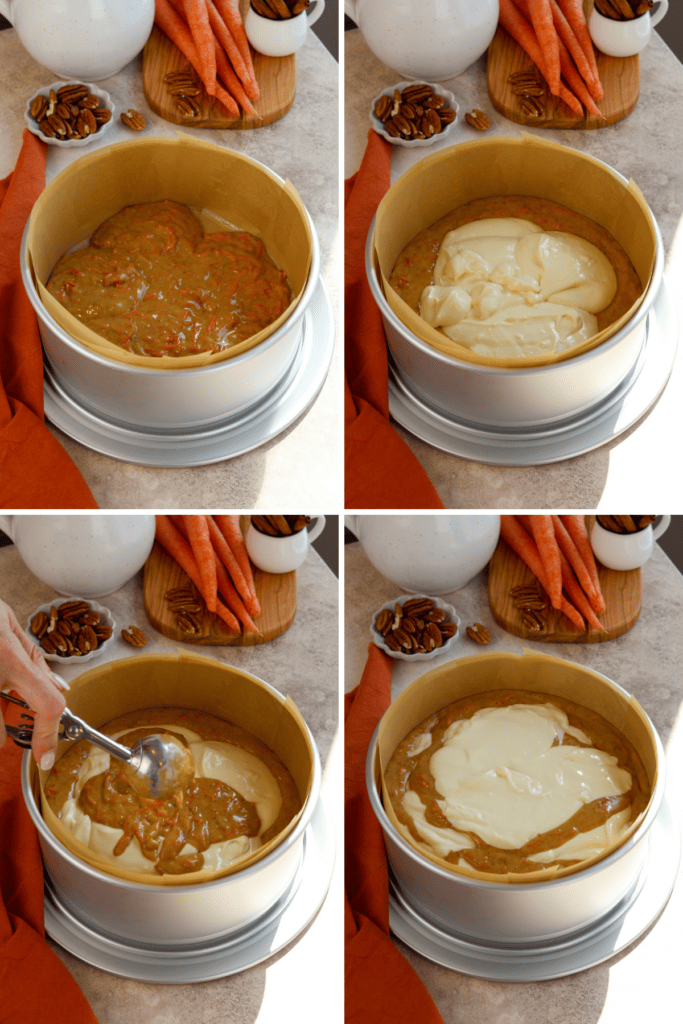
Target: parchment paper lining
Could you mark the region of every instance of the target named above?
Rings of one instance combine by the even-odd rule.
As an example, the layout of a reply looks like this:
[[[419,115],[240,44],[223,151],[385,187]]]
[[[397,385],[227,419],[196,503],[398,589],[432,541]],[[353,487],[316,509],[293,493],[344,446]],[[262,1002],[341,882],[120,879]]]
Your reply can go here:
[[[205,712],[230,721],[250,731],[270,747],[290,771],[301,797],[302,809],[280,834],[261,847],[220,871],[203,871],[180,875],[158,875],[122,870],[95,854],[76,840],[50,809],[43,788],[47,775],[32,761],[33,781],[38,780],[41,809],[45,822],[56,837],[74,854],[94,867],[123,879],[148,885],[186,885],[213,880],[239,871],[259,861],[284,840],[296,825],[309,799],[315,758],[307,728],[297,707],[288,697],[282,702],[274,697],[261,681],[241,670],[204,657],[183,652],[176,655],[145,655],[119,660],[94,668],[72,681],[68,696],[68,708],[96,728],[126,712],[149,707],[184,707]],[[61,755],[70,743],[62,740],[57,756]]]
[[[520,138],[495,138],[456,145],[419,161],[396,181],[379,205],[376,217],[373,244],[385,296],[393,312],[418,338],[447,355],[472,363],[508,368],[546,365],[576,357],[607,340],[632,318],[641,302],[655,266],[656,234],[652,215],[638,186],[631,180],[626,187],[612,170],[589,155],[524,132]],[[586,216],[605,227],[626,251],[641,281],[644,291],[624,316],[586,342],[560,354],[529,357],[497,358],[479,355],[429,325],[398,296],[388,281],[399,253],[418,232],[460,206],[475,199],[502,195],[530,195],[556,202]]]
[[[505,652],[484,654],[460,659],[441,666],[413,681],[390,706],[380,722],[375,768],[377,784],[381,781],[381,790],[385,811],[394,828],[418,851],[441,868],[482,881],[501,883],[533,883],[573,874],[605,858],[625,843],[637,829],[647,812],[647,807],[620,839],[603,853],[566,868],[550,868],[524,874],[494,875],[450,864],[418,846],[409,832],[396,818],[384,781],[386,767],[396,747],[413,728],[432,713],[459,698],[496,689],[523,689],[560,696],[599,713],[630,740],[642,759],[653,794],[658,776],[656,745],[652,730],[643,710],[633,696],[626,700],[612,683],[586,667],[554,657],[525,649],[521,655]]]
[[[132,365],[157,369],[185,369],[204,366],[235,357],[264,341],[292,314],[303,293],[311,264],[313,241],[308,217],[299,195],[290,182],[281,183],[274,174],[246,156],[226,148],[179,133],[177,138],[151,138],[116,144],[76,160],[55,177],[36,202],[30,218],[28,236],[28,258],[38,292],[46,310],[69,335],[99,356]],[[136,355],[101,337],[68,312],[44,287],[59,257],[86,241],[102,222],[128,205],[171,199],[197,210],[205,210],[260,237],[277,265],[286,272],[294,295],[291,303],[277,320],[256,335],[221,352],[177,357]]]

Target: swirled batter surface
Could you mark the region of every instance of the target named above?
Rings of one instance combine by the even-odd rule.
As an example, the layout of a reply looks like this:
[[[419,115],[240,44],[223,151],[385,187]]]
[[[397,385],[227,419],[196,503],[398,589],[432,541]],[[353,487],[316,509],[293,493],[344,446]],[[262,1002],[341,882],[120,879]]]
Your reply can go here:
[[[395,814],[418,847],[453,864],[493,874],[522,873],[576,864],[612,846],[646,807],[651,791],[642,761],[627,738],[595,712],[558,697],[524,690],[491,691],[452,703],[421,723],[400,743],[387,766],[385,780]]]
[[[219,352],[249,338],[275,321],[291,302],[291,292],[284,272],[278,268],[259,239],[244,231],[219,231],[205,235],[197,218],[186,206],[168,200],[127,207],[103,223],[94,233],[88,246],[60,258],[46,287],[68,311],[96,333],[132,353],[150,356],[182,356],[205,352]]]
[[[616,321],[632,306],[642,291],[641,283],[625,251],[606,229],[584,216],[548,200],[523,195],[483,198],[463,205],[415,235],[398,257],[389,282],[400,297],[429,323],[455,341],[483,355],[505,357],[560,352],[582,342]],[[495,221],[509,225],[526,223],[537,234],[518,240],[479,237],[485,233],[475,228],[478,221],[491,225],[486,234],[495,236]],[[600,287],[614,271],[617,286]],[[470,244],[464,225],[473,226]],[[598,294],[605,294],[604,302],[595,301]]]
[[[50,808],[80,842],[107,860],[133,871],[179,874],[203,870],[218,870],[278,835],[302,806],[292,776],[271,749],[246,730],[205,713],[180,709],[148,709],[119,717],[100,730],[129,746],[143,736],[164,731],[190,746],[195,761],[196,777],[167,800],[143,799],[129,785],[126,765],[86,741],[78,741],[57,761],[44,787]]]

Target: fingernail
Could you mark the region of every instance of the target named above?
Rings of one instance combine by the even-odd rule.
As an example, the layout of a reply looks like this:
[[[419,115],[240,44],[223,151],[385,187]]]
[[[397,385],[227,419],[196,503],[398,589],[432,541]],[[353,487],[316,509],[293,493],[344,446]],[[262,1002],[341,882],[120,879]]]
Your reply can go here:
[[[54,752],[48,752],[43,755],[40,760],[40,768],[44,771],[49,771],[53,767],[55,760],[55,756]]]
[[[62,677],[51,671],[51,675],[53,679],[60,688],[66,690],[70,689],[69,685]]]

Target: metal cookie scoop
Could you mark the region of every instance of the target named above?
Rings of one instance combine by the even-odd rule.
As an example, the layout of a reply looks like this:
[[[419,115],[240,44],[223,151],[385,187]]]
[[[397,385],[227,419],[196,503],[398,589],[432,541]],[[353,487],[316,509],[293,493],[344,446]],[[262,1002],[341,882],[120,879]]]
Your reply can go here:
[[[167,797],[183,787],[195,776],[194,760],[189,747],[181,746],[177,740],[165,733],[144,737],[129,748],[92,728],[80,718],[66,709],[60,718],[64,728],[64,737],[75,740],[85,738],[128,765],[132,770],[128,781],[140,796],[158,798]]]
[[[129,782],[140,796],[156,798],[168,797],[183,787],[195,776],[194,760],[190,748],[183,746],[173,737],[166,733],[144,737],[129,748],[92,728],[66,708],[61,717],[62,729],[58,737],[75,740],[85,738],[130,766]],[[30,716],[23,714],[26,724],[18,727],[6,726],[7,732],[20,747],[31,747],[33,722]],[[3,691],[3,698],[30,711],[29,704]]]

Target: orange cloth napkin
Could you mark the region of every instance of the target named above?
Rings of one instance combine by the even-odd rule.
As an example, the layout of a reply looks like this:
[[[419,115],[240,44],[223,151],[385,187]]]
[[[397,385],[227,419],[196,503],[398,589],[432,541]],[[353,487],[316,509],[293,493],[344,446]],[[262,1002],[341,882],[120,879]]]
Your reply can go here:
[[[390,939],[388,916],[388,868],[381,828],[374,814],[366,791],[365,764],[370,740],[379,720],[391,702],[391,659],[374,644],[370,644],[369,657],[359,686],[346,697],[345,735],[345,928],[346,1024],[443,1024],[443,1020],[422,982]]]
[[[14,172],[0,182],[0,508],[98,508],[94,497],[71,459],[44,424],[42,352],[37,319],[23,286],[20,269],[20,248],[23,231],[32,207],[45,185],[46,145],[25,129],[23,145]]]
[[[24,803],[20,781],[21,749],[9,739],[0,751],[0,1023],[12,1024],[98,1024],[93,1011],[70,973],[44,940],[43,905],[43,868],[37,834]],[[0,699],[0,712],[8,724],[19,725],[21,708]]]
[[[384,332],[380,312],[372,296],[365,273],[365,248],[370,224],[381,199],[390,187],[391,145],[370,129],[366,151],[359,171],[345,182],[345,360],[346,364],[345,409],[346,444],[345,473],[345,508],[391,508],[412,509],[444,507],[436,491],[418,460],[390,424],[388,404],[388,365]]]

